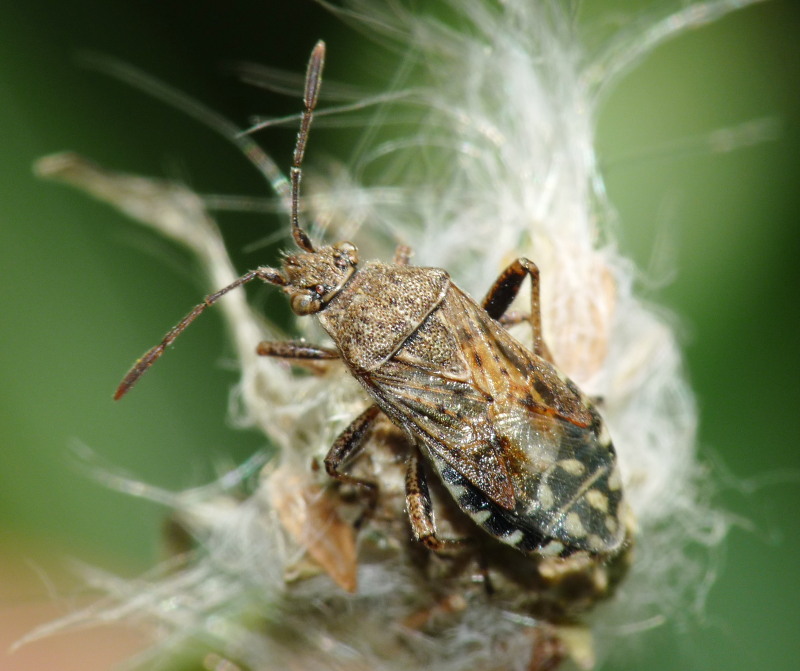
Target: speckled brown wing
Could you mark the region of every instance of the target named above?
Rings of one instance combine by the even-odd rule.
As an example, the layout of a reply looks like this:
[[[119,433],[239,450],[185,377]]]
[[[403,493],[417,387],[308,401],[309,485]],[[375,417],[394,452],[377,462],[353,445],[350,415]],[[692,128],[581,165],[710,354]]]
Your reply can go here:
[[[621,494],[613,447],[605,434],[598,414],[576,386],[547,362],[527,350],[468,296],[452,285],[442,303],[383,365],[369,373],[366,383],[383,411],[415,437],[462,508],[485,528],[509,544],[537,546],[554,539],[567,547],[606,553],[622,543],[622,528],[617,517]],[[507,531],[505,539],[496,529]]]

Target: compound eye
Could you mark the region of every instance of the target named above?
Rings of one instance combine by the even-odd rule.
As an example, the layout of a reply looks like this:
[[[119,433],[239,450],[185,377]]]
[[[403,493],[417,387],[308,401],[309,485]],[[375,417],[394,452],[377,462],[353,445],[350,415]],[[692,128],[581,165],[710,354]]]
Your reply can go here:
[[[321,304],[317,296],[305,293],[297,293],[292,296],[290,302],[291,308],[296,315],[307,315],[319,311]]]

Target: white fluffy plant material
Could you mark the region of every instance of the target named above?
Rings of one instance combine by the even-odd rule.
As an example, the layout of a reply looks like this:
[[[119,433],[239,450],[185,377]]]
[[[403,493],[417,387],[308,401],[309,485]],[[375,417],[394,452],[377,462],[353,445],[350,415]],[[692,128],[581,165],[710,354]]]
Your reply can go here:
[[[375,187],[329,186],[307,179],[305,195],[317,220],[328,222],[325,240],[352,238],[365,255],[390,259],[396,242],[414,247],[413,263],[447,268],[455,282],[479,298],[511,259],[531,257],[541,270],[543,331],[557,363],[586,393],[598,397],[618,453],[626,495],[636,521],[634,561],[628,576],[597,617],[582,603],[557,627],[536,609],[529,611],[501,594],[493,599],[473,573],[440,591],[424,553],[411,542],[403,508],[402,466],[386,446],[394,438],[390,425],[372,433],[359,467],[377,476],[381,491],[377,514],[356,535],[350,523],[359,506],[331,490],[325,472],[313,470],[340,431],[367,405],[367,398],[339,365],[314,375],[298,375],[276,360],[255,355],[255,343],[280,336],[236,291],[220,301],[240,361],[242,376],[236,395],[239,419],[262,430],[278,450],[261,472],[257,489],[243,500],[228,493],[252,464],[208,487],[172,495],[139,486],[135,491],[166,502],[197,543],[184,564],[134,584],[97,573],[90,574],[110,599],[64,623],[130,618],[157,623],[163,639],[148,655],[157,657],[189,640],[247,669],[528,669],[542,639],[553,641],[585,669],[629,632],[661,622],[695,593],[710,569],[692,548],[716,546],[727,528],[724,515],[708,506],[706,473],[695,457],[695,407],[670,323],[634,296],[632,264],[617,253],[594,148],[596,106],[616,77],[664,39],[743,4],[734,1],[696,4],[668,16],[644,16],[627,23],[596,53],[585,53],[572,18],[558,2],[454,0],[448,9],[459,17],[460,29],[391,4],[353,2],[336,12],[398,47],[423,82],[402,95],[424,113],[414,137],[366,148],[352,170],[357,175],[376,162],[385,169]],[[41,173],[74,183],[192,249],[206,267],[211,288],[226,286],[238,276],[200,197],[178,185],[109,173],[71,155],[41,161]],[[579,621],[594,630],[594,649],[582,632]],[[530,336],[523,326],[513,331],[523,341]],[[271,179],[285,200],[285,183]],[[324,231],[311,227],[317,241]]]

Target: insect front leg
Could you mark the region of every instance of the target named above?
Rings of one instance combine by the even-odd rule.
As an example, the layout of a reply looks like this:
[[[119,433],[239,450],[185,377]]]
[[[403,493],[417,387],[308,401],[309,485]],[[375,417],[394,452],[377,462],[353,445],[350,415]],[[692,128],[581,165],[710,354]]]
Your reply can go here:
[[[257,355],[274,357],[284,359],[295,365],[302,366],[320,375],[328,369],[327,363],[339,359],[339,355],[337,351],[331,348],[313,345],[300,341],[280,341],[276,342],[264,341],[258,344],[256,351]]]
[[[422,461],[420,457],[419,450],[415,448],[409,459],[405,483],[407,512],[415,539],[434,551],[439,552],[463,547],[463,541],[456,539],[442,539],[438,537],[433,513],[433,509]]]
[[[341,471],[352,458],[356,456],[363,444],[364,438],[380,411],[376,405],[371,405],[354,420],[337,438],[324,459],[325,468],[329,476],[341,482],[357,486],[365,490],[368,497],[366,507],[355,523],[356,528],[371,514],[375,507],[377,500],[377,485],[372,482],[355,477]]]
[[[533,345],[534,353],[552,363],[553,359],[549,349],[544,341],[542,333],[540,305],[539,271],[535,263],[525,258],[519,258],[507,267],[495,281],[482,302],[482,306],[493,319],[500,320],[505,315],[508,308],[515,298],[526,275],[531,277],[531,305],[529,318],[533,334]],[[511,324],[522,320],[516,313],[511,313]]]
[[[395,253],[393,259],[393,263],[397,265],[408,265],[411,257],[413,253],[412,249],[406,245],[398,245],[395,250]]]

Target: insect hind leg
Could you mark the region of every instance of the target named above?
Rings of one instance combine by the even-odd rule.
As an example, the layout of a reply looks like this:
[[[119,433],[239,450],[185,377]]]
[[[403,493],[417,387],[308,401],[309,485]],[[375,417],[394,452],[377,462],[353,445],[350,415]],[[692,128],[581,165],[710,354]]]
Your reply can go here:
[[[464,541],[457,539],[444,539],[439,537],[437,533],[432,504],[422,461],[418,449],[414,449],[409,460],[405,483],[406,493],[406,508],[414,536],[416,540],[435,552],[447,552],[463,547]]]
[[[531,302],[529,319],[533,333],[533,348],[535,354],[553,363],[553,358],[543,338],[541,322],[539,275],[539,270],[535,263],[525,258],[518,258],[503,271],[495,281],[482,302],[482,306],[491,317],[496,320],[501,320],[518,293],[525,276],[529,275],[531,279]],[[511,313],[509,322],[514,323],[523,320],[517,313]]]

